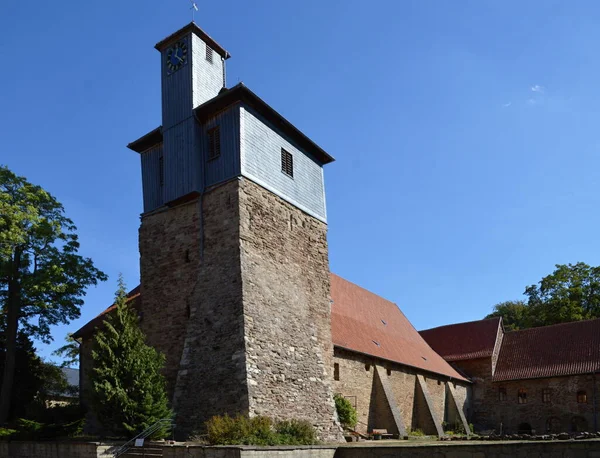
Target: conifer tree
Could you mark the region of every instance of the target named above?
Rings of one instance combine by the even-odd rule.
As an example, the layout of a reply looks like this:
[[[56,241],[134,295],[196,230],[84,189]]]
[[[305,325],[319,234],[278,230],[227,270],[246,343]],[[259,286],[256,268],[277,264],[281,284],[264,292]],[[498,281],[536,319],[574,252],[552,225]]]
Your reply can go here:
[[[134,436],[161,419],[172,418],[173,414],[168,405],[164,376],[160,372],[165,362],[164,356],[155,349],[147,345],[138,323],[138,315],[127,303],[125,284],[120,276],[115,302],[116,309],[111,312],[103,324],[103,328],[96,331],[92,353],[93,365],[90,376],[93,411],[107,432],[121,436],[129,437]],[[168,425],[153,434],[152,439],[164,438],[168,432]]]

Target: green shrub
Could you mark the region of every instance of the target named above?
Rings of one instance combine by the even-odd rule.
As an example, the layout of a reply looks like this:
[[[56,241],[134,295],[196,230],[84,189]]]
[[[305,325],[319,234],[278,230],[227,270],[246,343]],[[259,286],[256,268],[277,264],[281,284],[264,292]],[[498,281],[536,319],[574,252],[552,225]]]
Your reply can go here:
[[[1,428],[0,429],[0,440],[8,440],[14,437],[15,435],[18,431],[13,429]]]
[[[340,394],[336,394],[334,398],[337,412],[340,421],[343,426],[347,428],[354,428],[357,423],[357,414],[356,410],[352,405],[349,400],[344,397]]]
[[[409,432],[409,436],[425,436],[425,433],[420,429],[416,429]]]
[[[250,418],[241,414],[234,418],[227,415],[213,417],[206,423],[208,443],[212,445],[261,445],[265,446],[278,445],[310,445],[316,443],[316,433],[311,423],[295,420],[290,420],[274,423],[270,417],[259,416]]]
[[[309,422],[301,420],[288,420],[277,423],[276,428],[276,432],[281,436],[282,444],[289,445],[311,445],[317,442],[316,432],[313,426]]]
[[[16,430],[11,434],[10,438],[18,440],[52,440],[82,435],[84,419],[79,419],[72,422],[63,424],[55,423],[46,424],[31,420],[21,418],[16,421],[15,426]]]

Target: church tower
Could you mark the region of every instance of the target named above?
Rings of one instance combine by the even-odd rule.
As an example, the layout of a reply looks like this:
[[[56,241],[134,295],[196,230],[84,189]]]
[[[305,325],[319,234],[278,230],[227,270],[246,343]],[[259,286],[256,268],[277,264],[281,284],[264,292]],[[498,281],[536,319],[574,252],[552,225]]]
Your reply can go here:
[[[150,342],[167,356],[165,372],[180,434],[203,430],[204,422],[214,415],[239,413],[308,420],[314,423],[322,440],[342,440],[341,430],[336,417],[331,384],[333,350],[331,336],[327,227],[323,167],[334,159],[241,83],[227,90],[224,64],[231,55],[193,22],[158,43],[162,79],[162,126],[128,145],[141,156],[144,207],[139,234],[141,281],[141,324]]]

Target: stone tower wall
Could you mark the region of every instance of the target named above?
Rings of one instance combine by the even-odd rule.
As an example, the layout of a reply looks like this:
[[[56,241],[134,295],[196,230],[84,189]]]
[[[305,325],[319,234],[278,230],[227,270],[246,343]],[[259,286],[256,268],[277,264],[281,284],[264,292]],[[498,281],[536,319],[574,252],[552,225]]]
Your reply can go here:
[[[254,415],[267,415],[276,418],[297,418],[312,421],[317,426],[322,440],[341,440],[341,430],[336,418],[333,398],[331,373],[333,354],[331,334],[329,269],[326,225],[244,177],[240,182],[240,233],[244,312],[244,331],[249,397],[249,414]]]
[[[200,254],[200,220],[199,205],[197,200],[171,208],[163,209],[143,216],[139,234],[141,286],[141,327],[147,338],[147,342],[166,356],[166,363],[164,372],[167,382],[169,397],[172,396],[179,367],[194,285],[196,281],[198,269],[201,263]]]
[[[192,285],[188,326],[184,334],[183,351],[179,353],[179,369],[173,401],[173,406],[177,414],[177,429],[184,436],[204,430],[204,423],[214,415],[248,413],[248,399],[243,329],[244,323],[242,305],[242,285],[240,269],[239,228],[239,181],[235,179],[211,189],[196,200],[195,208],[202,208],[202,215],[198,232],[201,237],[200,261],[197,265]]]

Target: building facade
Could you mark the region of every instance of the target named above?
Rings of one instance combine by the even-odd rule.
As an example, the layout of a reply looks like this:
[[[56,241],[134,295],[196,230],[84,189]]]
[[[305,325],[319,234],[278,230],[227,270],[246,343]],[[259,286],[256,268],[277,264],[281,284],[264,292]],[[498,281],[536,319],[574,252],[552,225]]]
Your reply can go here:
[[[205,421],[214,415],[239,413],[311,420],[324,440],[342,440],[342,432],[334,408],[334,369],[343,363],[346,382],[364,354],[349,344],[334,355],[331,316],[332,309],[327,239],[327,222],[323,167],[334,159],[244,85],[226,88],[225,66],[230,54],[193,22],[155,45],[161,56],[162,125],[127,146],[141,157],[144,208],[139,233],[141,285],[130,294],[130,300],[139,311],[147,342],[166,355],[165,375],[180,434],[186,435],[202,430]],[[379,426],[404,436],[414,425],[440,434],[446,403],[446,381],[452,379],[461,386],[449,408],[454,416],[462,414],[469,382],[428,348],[437,365],[413,364],[403,355],[392,354],[374,358],[372,376],[382,367],[393,368],[410,392],[411,399],[396,403],[391,393],[396,384],[384,377],[385,397],[367,395],[339,382],[335,388],[361,402],[362,430]],[[81,340],[81,393],[84,406],[89,388],[88,375],[92,365],[91,352],[94,328],[102,325],[102,315],[75,333]],[[390,424],[363,396],[375,399],[396,415]],[[438,377],[434,395],[430,396],[425,377]],[[428,349],[414,328],[412,338]],[[90,429],[100,428],[90,412]]]
[[[343,441],[343,432],[335,412],[334,393],[342,394],[355,405],[360,419],[355,431],[364,434],[380,428],[400,438],[415,430],[440,437],[448,430],[469,432],[469,421],[479,430],[520,431],[590,430],[597,427],[597,396],[600,365],[600,321],[561,327],[560,336],[572,331],[571,341],[555,342],[553,330],[505,333],[500,319],[459,324],[418,333],[396,305],[329,272],[324,167],[335,160],[242,83],[227,89],[224,70],[230,54],[193,22],[155,45],[160,54],[163,124],[127,146],[140,155],[144,203],[139,234],[141,284],[129,293],[128,302],[137,309],[147,341],[166,356],[165,376],[179,436],[185,437],[203,431],[205,422],[216,414],[268,415],[276,419],[306,419],[314,424],[322,441]],[[80,391],[82,404],[88,407],[94,333],[115,306],[111,306],[73,335],[81,340]],[[87,432],[103,432],[89,409]],[[548,348],[568,350],[549,353]]]
[[[509,332],[505,332],[500,318],[450,325],[420,332],[431,347],[473,382],[473,395],[469,413],[476,430],[500,433],[534,433],[539,434],[569,432],[598,431],[600,403],[598,396],[600,389],[600,320],[583,321]]]

